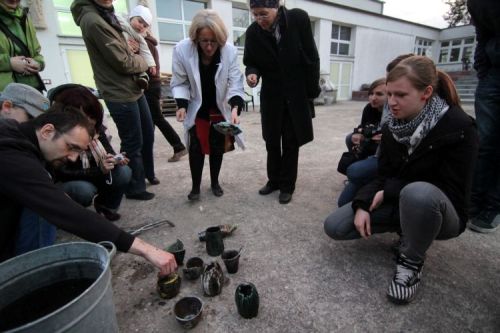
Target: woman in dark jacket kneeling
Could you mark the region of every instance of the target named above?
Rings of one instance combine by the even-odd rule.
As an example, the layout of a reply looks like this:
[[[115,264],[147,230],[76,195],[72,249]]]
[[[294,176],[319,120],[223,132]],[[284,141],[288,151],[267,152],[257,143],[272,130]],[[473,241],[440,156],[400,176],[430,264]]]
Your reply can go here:
[[[364,187],[358,192],[352,203],[344,205],[331,214],[325,221],[325,233],[337,240],[347,240],[362,237],[366,239],[373,233],[399,231],[401,235],[396,271],[387,292],[388,299],[396,303],[408,303],[413,299],[420,282],[425,253],[435,239],[447,239],[459,236],[465,229],[474,163],[478,148],[478,140],[474,120],[463,111],[454,85],[448,75],[436,69],[435,64],[428,57],[414,56],[401,61],[387,76],[387,93],[389,106],[391,111],[389,119],[383,130],[377,179]]]

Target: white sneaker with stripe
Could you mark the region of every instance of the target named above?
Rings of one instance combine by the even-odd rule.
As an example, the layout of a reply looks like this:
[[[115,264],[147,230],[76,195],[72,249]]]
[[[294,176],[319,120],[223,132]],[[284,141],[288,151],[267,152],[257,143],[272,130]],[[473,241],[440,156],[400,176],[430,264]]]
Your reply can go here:
[[[389,287],[387,294],[387,296],[391,302],[398,304],[406,304],[413,300],[416,294],[417,289],[420,283],[422,272],[423,262],[418,262],[408,259],[404,254],[400,254],[397,259],[396,271]]]

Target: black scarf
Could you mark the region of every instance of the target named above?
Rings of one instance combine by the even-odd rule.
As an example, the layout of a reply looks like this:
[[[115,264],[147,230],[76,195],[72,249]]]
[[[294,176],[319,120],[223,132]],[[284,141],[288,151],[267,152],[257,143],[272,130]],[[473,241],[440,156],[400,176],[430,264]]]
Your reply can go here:
[[[112,6],[109,8],[103,7],[99,5],[94,1],[94,4],[100,16],[117,31],[121,33],[123,31],[117,17],[115,15],[114,7]]]

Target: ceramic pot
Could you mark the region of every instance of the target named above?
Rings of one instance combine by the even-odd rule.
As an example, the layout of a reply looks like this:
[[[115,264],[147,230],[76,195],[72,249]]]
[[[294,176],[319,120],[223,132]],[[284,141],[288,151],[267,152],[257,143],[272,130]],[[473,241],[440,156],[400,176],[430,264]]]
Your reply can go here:
[[[174,308],[174,313],[176,317],[177,322],[185,329],[190,329],[196,326],[201,319],[203,307],[203,302],[197,297],[191,296],[181,298],[175,305]]]
[[[210,256],[217,256],[221,255],[224,250],[224,245],[221,230],[219,226],[214,226],[216,227],[210,227],[206,229],[205,237],[206,239],[206,246],[207,254]]]
[[[240,251],[234,250],[226,250],[222,253],[221,257],[226,267],[227,271],[229,274],[233,274],[237,272],[239,267],[239,265]]]
[[[174,243],[168,246],[165,250],[173,254],[175,258],[176,262],[178,266],[182,265],[185,255],[185,251],[183,243],[181,240],[177,239],[178,240]]]
[[[242,317],[247,319],[255,317],[258,315],[259,301],[259,296],[255,286],[251,283],[242,283],[236,288],[235,295],[235,300],[238,312]]]
[[[206,296],[215,296],[221,293],[224,281],[224,275],[221,267],[218,262],[214,261],[206,266],[205,267],[201,278],[202,288]]]
[[[172,273],[168,275],[159,278],[157,284],[157,290],[161,298],[170,299],[174,297],[179,293],[181,284],[181,280],[180,276],[176,273]]]
[[[204,264],[203,260],[201,258],[197,257],[193,257],[188,259],[186,264],[186,268],[183,269],[184,277],[189,280],[194,280],[198,278],[201,274],[203,272]]]

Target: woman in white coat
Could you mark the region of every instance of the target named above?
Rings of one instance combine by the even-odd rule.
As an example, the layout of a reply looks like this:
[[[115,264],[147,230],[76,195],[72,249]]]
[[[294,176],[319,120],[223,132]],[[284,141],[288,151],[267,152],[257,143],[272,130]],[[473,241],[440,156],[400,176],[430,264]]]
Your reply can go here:
[[[196,14],[192,21],[189,32],[189,38],[178,43],[174,49],[173,56],[173,76],[171,82],[172,91],[178,107],[176,114],[178,121],[184,122],[186,133],[186,138],[189,148],[189,160],[192,179],[192,189],[188,196],[189,201],[200,200],[200,187],[204,162],[204,155],[209,155],[211,186],[213,194],[218,197],[224,194],[218,180],[224,152],[232,149],[233,137],[228,137],[216,131],[213,125],[221,121],[226,121],[235,124],[239,123],[238,116],[244,104],[243,98],[244,94],[243,79],[237,59],[237,50],[234,46],[227,43],[227,31],[221,19],[214,10],[202,10]],[[243,148],[242,139],[237,136],[235,141]]]

